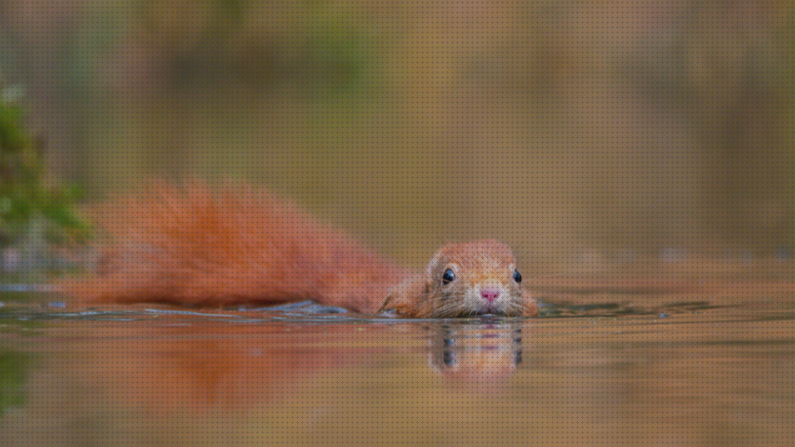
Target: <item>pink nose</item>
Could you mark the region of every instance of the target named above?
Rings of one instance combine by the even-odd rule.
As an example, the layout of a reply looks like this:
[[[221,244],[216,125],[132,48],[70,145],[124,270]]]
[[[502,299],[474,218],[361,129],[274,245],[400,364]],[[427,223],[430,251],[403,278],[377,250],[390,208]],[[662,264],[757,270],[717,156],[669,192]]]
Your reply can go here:
[[[494,301],[499,297],[500,293],[499,289],[494,287],[481,288],[480,293],[483,299],[490,303]]]

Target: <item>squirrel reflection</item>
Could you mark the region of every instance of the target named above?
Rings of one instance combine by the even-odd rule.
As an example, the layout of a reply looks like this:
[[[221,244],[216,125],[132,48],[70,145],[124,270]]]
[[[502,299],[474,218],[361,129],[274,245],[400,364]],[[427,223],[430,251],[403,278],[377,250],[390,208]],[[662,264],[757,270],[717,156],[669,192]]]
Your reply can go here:
[[[97,349],[96,364],[81,365],[76,372],[81,381],[88,380],[122,400],[158,411],[200,411],[217,408],[246,410],[268,401],[288,397],[296,388],[311,387],[316,377],[330,377],[354,365],[361,368],[380,367],[381,359],[397,354],[389,348],[366,346],[352,346],[341,342],[329,345],[281,344],[269,342],[286,335],[306,339],[350,340],[352,328],[346,325],[316,325],[285,328],[281,325],[235,325],[211,324],[196,325],[147,325],[126,328],[125,337],[109,340]],[[479,322],[434,322],[422,325],[427,329],[427,356],[429,369],[440,376],[445,384],[471,392],[489,392],[501,389],[522,361],[522,327],[526,320],[506,321],[484,319]],[[404,330],[417,330],[413,324],[400,327],[369,325],[364,327],[369,333],[368,339],[388,331],[393,335]],[[147,343],[128,343],[123,340],[146,336]],[[425,380],[425,373],[418,376],[408,380]]]
[[[480,389],[485,388],[489,389],[501,386],[522,362],[522,324],[518,322],[482,321],[474,324],[467,322],[446,322],[430,326],[429,352],[428,359],[429,366],[436,371],[453,385],[461,385]]]

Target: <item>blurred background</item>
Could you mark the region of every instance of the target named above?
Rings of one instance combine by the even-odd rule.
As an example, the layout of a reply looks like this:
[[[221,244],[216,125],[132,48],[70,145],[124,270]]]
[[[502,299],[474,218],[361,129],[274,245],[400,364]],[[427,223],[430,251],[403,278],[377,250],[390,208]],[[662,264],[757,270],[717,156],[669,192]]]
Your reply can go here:
[[[14,104],[13,123],[26,126],[25,143],[36,162],[35,175],[50,193],[0,201],[5,269],[17,265],[21,255],[9,247],[29,246],[35,238],[37,215],[75,229],[83,224],[58,204],[102,200],[154,178],[246,181],[273,190],[405,265],[420,267],[443,242],[491,237],[505,241],[540,274],[577,267],[651,259],[667,262],[693,258],[788,261],[795,247],[795,202],[793,178],[795,163],[795,2],[605,1],[403,1],[90,0],[4,0],[0,5],[0,79],[6,104]],[[9,155],[3,155],[2,182],[21,181]]]

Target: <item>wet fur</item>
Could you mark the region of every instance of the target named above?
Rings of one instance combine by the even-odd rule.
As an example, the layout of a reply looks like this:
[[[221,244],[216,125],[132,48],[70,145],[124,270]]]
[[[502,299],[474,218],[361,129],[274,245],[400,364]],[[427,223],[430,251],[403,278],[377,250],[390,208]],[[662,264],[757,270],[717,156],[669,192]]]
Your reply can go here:
[[[256,192],[246,186],[228,186],[213,193],[205,183],[198,181],[177,186],[162,182],[151,182],[139,195],[122,197],[99,208],[96,213],[99,225],[110,235],[110,242],[100,247],[101,255],[95,278],[62,283],[63,291],[92,301],[124,303],[153,302],[195,306],[259,305],[311,299],[321,303],[367,313],[390,309],[401,315],[419,317],[452,317],[478,314],[475,283],[490,281],[504,287],[502,314],[534,316],[537,312],[534,300],[509,278],[516,263],[510,248],[494,240],[444,246],[433,258],[424,274],[413,274],[384,259],[344,234],[319,222],[293,205],[265,191]],[[461,280],[452,287],[441,287],[440,278],[445,266],[453,264],[460,270]]]
[[[388,287],[408,276],[409,272],[394,265],[345,235],[320,223],[288,202],[276,198],[266,191],[254,191],[246,186],[229,186],[212,193],[206,184],[199,182],[178,186],[155,181],[138,195],[123,197],[101,207],[96,213],[100,226],[110,234],[111,242],[103,247],[97,277],[90,280],[69,282],[63,285],[69,293],[100,302],[155,302],[185,305],[218,306],[237,304],[269,304],[307,299],[364,312],[374,312],[381,306]]]
[[[421,275],[415,275],[391,289],[382,310],[394,310],[400,314],[416,317],[433,318],[466,317],[482,314],[487,312],[510,316],[534,316],[538,313],[536,301],[513,278],[513,273],[516,268],[516,261],[512,252],[506,245],[494,240],[484,240],[465,243],[451,243],[441,248],[430,262],[425,273]],[[497,308],[489,309],[480,297],[480,288],[487,285],[496,286],[500,291],[500,296],[495,302]],[[443,272],[448,269],[455,271],[456,279],[446,286],[442,281]]]

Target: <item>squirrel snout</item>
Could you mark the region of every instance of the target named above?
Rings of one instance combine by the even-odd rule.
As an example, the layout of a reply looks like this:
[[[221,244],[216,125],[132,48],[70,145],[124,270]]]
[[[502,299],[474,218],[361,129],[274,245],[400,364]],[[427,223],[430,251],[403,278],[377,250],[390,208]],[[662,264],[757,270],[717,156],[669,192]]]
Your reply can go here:
[[[489,303],[494,302],[500,295],[500,288],[493,286],[486,286],[480,288],[480,294],[483,299]]]

